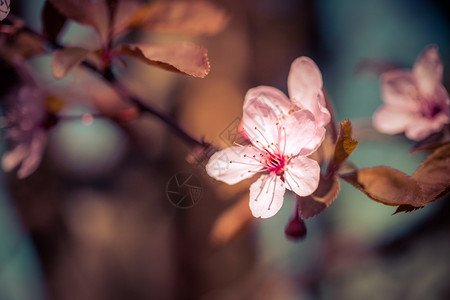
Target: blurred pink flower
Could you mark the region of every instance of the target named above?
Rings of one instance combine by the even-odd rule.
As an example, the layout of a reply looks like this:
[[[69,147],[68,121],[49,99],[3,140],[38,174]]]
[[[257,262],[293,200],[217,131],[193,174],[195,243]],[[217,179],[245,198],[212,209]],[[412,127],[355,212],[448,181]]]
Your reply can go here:
[[[257,181],[250,186],[250,209],[255,217],[267,218],[276,214],[282,205],[286,187],[300,196],[307,196],[314,192],[318,186],[320,174],[320,167],[317,162],[306,157],[314,152],[320,146],[326,130],[322,127],[330,121],[330,115],[325,106],[322,91],[322,77],[316,65],[309,58],[301,57],[294,61],[288,79],[289,94],[294,97],[292,103],[281,91],[272,87],[262,86],[248,90],[246,95],[243,110],[242,129],[251,144],[245,146],[237,144],[214,154],[209,161],[206,167],[207,172],[211,177],[229,184],[234,184],[240,181],[251,177],[256,173],[264,173]]]
[[[39,88],[33,85],[25,85],[20,88],[14,98],[11,94],[7,100],[9,108],[5,116],[5,120],[8,127],[5,132],[5,136],[13,146],[11,150],[5,153],[2,158],[2,167],[4,171],[8,172],[20,165],[17,174],[18,178],[25,178],[35,171],[39,165],[47,142],[47,137],[45,123],[47,116],[44,104],[44,94]]]
[[[10,91],[3,99],[5,111],[4,124],[6,127],[4,135],[7,140],[10,150],[5,152],[2,157],[2,167],[5,172],[9,172],[18,167],[17,174],[18,178],[24,178],[30,175],[36,170],[40,163],[47,143],[47,130],[57,124],[58,118],[54,113],[59,110],[63,105],[62,100],[47,92],[39,86],[43,84],[37,82],[29,65],[21,59],[14,59],[10,62],[19,79],[19,85],[15,87],[11,87]]]
[[[404,132],[409,139],[416,140],[424,139],[432,133],[441,130],[444,125],[450,121],[450,113],[449,109],[450,101],[449,96],[442,84],[442,80],[443,68],[437,47],[433,45],[427,47],[421,54],[416,61],[412,71],[402,70],[397,69],[384,73],[381,78],[382,96],[384,104],[373,116],[373,121],[374,127],[382,133],[391,134],[396,134]]]

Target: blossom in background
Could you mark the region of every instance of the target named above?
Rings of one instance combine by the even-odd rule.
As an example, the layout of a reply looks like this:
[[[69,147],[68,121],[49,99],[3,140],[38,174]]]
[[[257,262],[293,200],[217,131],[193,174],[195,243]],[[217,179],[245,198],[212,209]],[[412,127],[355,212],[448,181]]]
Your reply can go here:
[[[412,71],[398,69],[387,72],[382,75],[381,79],[382,97],[385,104],[373,115],[373,121],[374,127],[382,133],[391,134],[396,134],[404,132],[409,139],[416,140],[424,139],[432,133],[441,130],[446,123],[449,123],[450,117],[450,112],[449,108],[450,102],[449,96],[442,84],[443,65],[439,55],[438,48],[433,45],[427,47],[418,58],[415,63]]]
[[[243,109],[242,130],[251,143],[245,146],[237,144],[216,153],[211,157],[205,168],[211,177],[229,184],[234,184],[244,179],[250,178],[256,173],[263,173],[258,180],[250,186],[250,208],[255,217],[267,218],[276,214],[282,205],[286,187],[300,196],[307,196],[315,191],[319,183],[320,171],[319,163],[307,157],[320,146],[326,130],[322,127],[330,121],[330,115],[325,106],[322,90],[322,78],[320,72],[314,62],[308,58],[302,56],[293,62],[288,79],[289,92],[292,98],[292,103],[281,91],[272,87],[262,86],[248,90],[246,95]]]
[[[2,168],[6,173],[18,167],[17,174],[18,178],[24,178],[32,174],[40,164],[48,139],[47,132],[50,128],[57,124],[58,120],[56,113],[60,111],[64,104],[63,101],[56,97],[54,92],[49,92],[40,87],[41,84],[37,82],[29,65],[19,58],[11,61],[12,66],[20,81],[19,85],[11,88],[8,94],[3,98],[4,112],[3,122],[5,127],[4,134],[10,149],[3,154],[2,159]]]
[[[18,90],[16,95],[9,95],[6,100],[9,107],[5,117],[7,128],[5,132],[5,138],[13,145],[12,149],[4,154],[2,158],[2,167],[5,172],[11,171],[20,165],[16,175],[20,178],[25,178],[35,171],[39,165],[47,142],[47,136],[46,129],[44,125],[47,115],[44,104],[44,94],[39,88],[33,85],[24,85]]]

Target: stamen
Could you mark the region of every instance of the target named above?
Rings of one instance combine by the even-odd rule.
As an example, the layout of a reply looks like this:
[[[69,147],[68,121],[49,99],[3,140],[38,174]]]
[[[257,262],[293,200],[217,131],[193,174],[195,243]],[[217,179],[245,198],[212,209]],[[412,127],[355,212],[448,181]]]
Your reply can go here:
[[[258,196],[257,194],[254,201],[257,202],[259,197],[264,189],[265,186],[268,181],[261,180],[263,181],[263,185],[260,190],[258,194]]]
[[[276,185],[278,178],[278,176],[276,176],[273,189],[271,202],[269,203],[268,210],[270,210],[272,204],[274,199],[275,193]]]
[[[254,128],[263,138],[268,145],[267,147],[273,151],[274,152],[276,152],[276,149],[274,149],[270,146],[275,144],[270,142],[269,142],[262,132],[255,126]],[[262,144],[264,151],[266,148],[263,144],[258,141],[255,142]],[[278,125],[278,121],[276,124]]]
[[[299,183],[297,182],[293,176],[293,174],[292,176],[289,172],[285,172],[285,174],[288,174],[292,179],[297,186],[298,187],[300,187]],[[291,188],[292,190],[292,187]]]

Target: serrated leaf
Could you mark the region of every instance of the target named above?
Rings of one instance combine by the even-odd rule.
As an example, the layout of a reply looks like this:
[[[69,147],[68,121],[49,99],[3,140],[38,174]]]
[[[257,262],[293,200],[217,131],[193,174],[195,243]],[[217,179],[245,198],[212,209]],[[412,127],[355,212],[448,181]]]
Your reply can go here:
[[[340,189],[340,184],[337,176],[333,176],[329,178],[325,178],[325,177],[321,175],[318,188],[317,188],[315,192],[311,195],[315,201],[321,202],[325,204],[328,206],[334,201],[338,194]]]
[[[411,151],[411,153],[413,153],[423,151],[431,151],[436,149],[446,144],[450,143],[450,124],[446,124],[441,131],[432,134],[426,138],[420,141],[415,145]]]
[[[101,39],[104,43],[106,41],[107,37],[109,21],[109,13],[108,8],[104,0],[98,0],[94,1],[90,0],[47,0],[52,3],[57,10],[63,15],[68,18],[80,23],[84,25],[89,25],[93,27],[98,32]]]
[[[305,219],[312,217],[319,214],[320,213],[325,209],[327,208],[326,204],[321,202],[316,201],[310,196],[304,197],[296,196],[296,200],[298,204],[299,213],[302,218]]]
[[[89,50],[81,48],[75,47],[66,47],[68,48],[59,49],[54,52],[52,58],[51,65],[53,74],[56,79],[60,79],[66,76],[70,71],[81,63],[86,57],[90,52]]]
[[[152,65],[171,71],[196,77],[204,78],[209,73],[210,67],[206,49],[187,43],[183,43],[179,44],[158,45],[140,44],[121,45],[118,50],[119,54],[127,55],[140,60],[148,64]]]
[[[42,21],[43,33],[48,39],[48,40],[52,42],[56,42],[58,36],[65,24],[67,19],[64,15],[60,13],[50,1],[46,1],[43,9],[41,17]]]
[[[341,165],[350,155],[354,151],[358,144],[358,142],[351,137],[352,131],[352,126],[350,120],[343,121],[339,125],[339,132],[335,147],[334,155],[329,168],[328,174],[332,175],[339,169]]]
[[[425,201],[429,202],[437,200],[447,195],[450,191],[450,143],[437,149],[425,159],[412,176],[417,182],[421,188]]]
[[[224,28],[228,20],[226,13],[213,4],[203,1],[173,1],[171,2],[162,2],[150,3],[137,11],[129,20],[125,27],[132,28],[140,28],[157,32],[165,33],[186,34],[216,34]]]
[[[400,205],[393,214],[393,215],[398,213],[403,212],[407,213],[410,212],[423,208],[425,206],[417,207],[409,205]]]
[[[331,204],[336,198],[340,190],[340,184],[337,176],[333,176],[329,178],[325,178],[322,174],[321,176],[318,187],[314,193],[309,196],[305,197],[295,196],[298,202],[299,208],[299,212],[302,218],[305,219],[309,218],[318,214]]]
[[[423,206],[425,205],[421,189],[418,183],[411,177],[395,169],[387,167],[381,166],[377,167],[357,170],[357,171],[345,174],[341,174],[340,177],[342,178],[367,195],[367,196],[376,201],[387,205],[396,206],[405,204],[417,207]]]

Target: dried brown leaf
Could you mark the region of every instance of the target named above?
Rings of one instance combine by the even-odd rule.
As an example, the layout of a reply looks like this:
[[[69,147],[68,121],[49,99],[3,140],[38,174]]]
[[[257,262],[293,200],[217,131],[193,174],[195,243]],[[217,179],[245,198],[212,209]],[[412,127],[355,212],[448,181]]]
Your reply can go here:
[[[225,26],[229,18],[224,11],[211,3],[203,1],[173,1],[171,2],[162,2],[150,3],[137,11],[130,19],[125,27],[134,28],[140,28],[157,32],[183,34],[207,34],[211,35],[220,32]]]
[[[54,52],[52,58],[51,65],[53,74],[56,79],[60,79],[66,76],[71,70],[77,66],[86,58],[90,51],[86,49],[75,47],[66,47],[68,48],[59,49]]]
[[[339,132],[335,147],[334,155],[329,168],[328,174],[332,175],[339,169],[341,165],[350,155],[354,151],[358,144],[358,142],[351,137],[352,131],[352,126],[350,120],[343,121],[339,125]]]
[[[148,64],[152,65],[171,71],[196,77],[204,78],[209,73],[210,67],[206,49],[197,46],[189,43],[182,43],[178,44],[158,45],[141,44],[123,45],[118,49],[119,54],[127,55],[140,60]]]
[[[417,181],[417,182],[421,188],[425,201],[429,202],[437,200],[447,195],[450,191],[450,144],[447,144],[437,149],[426,158],[411,177]]]
[[[424,206],[425,204],[421,189],[418,183],[411,177],[395,169],[387,167],[381,166],[372,168],[362,169],[349,173],[340,175],[342,178],[367,195],[367,196],[376,201],[384,204],[394,206],[406,204],[416,207]]]

